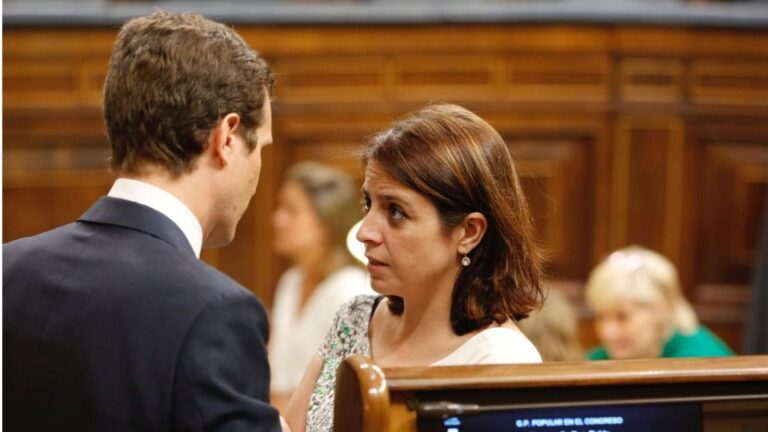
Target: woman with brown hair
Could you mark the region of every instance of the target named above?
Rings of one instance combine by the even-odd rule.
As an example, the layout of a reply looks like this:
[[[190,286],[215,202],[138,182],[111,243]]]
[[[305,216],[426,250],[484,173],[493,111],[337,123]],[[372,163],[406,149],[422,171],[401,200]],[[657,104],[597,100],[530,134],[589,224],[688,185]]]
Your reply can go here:
[[[343,306],[290,402],[286,414],[293,431],[321,431],[332,430],[335,371],[341,360],[352,354],[370,355],[381,367],[541,362],[538,352],[515,324],[540,304],[540,258],[533,241],[533,227],[511,155],[502,138],[488,123],[459,105],[436,105],[427,107],[371,138],[362,156],[366,168],[363,189],[366,214],[356,238],[365,244],[372,288],[382,296],[360,296]]]

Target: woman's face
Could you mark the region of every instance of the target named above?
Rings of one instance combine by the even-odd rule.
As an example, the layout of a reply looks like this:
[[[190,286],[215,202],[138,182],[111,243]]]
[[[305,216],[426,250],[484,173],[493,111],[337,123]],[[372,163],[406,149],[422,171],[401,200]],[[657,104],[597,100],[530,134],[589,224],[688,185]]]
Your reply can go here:
[[[329,235],[328,229],[320,219],[303,187],[297,182],[289,181],[282,186],[278,194],[277,207],[272,216],[272,222],[274,230],[274,250],[279,255],[289,257],[295,261],[305,254],[315,255],[320,250],[326,249]]]
[[[595,319],[595,326],[598,337],[612,359],[654,358],[661,355],[662,347],[666,340],[665,325],[666,307],[660,302],[653,304],[645,304],[630,300],[619,298],[612,307],[597,313]]]
[[[426,197],[400,183],[385,172],[375,160],[367,165],[363,189],[366,213],[356,238],[365,244],[366,255],[369,261],[367,268],[370,272],[372,288],[379,293],[410,298],[421,295],[432,295],[440,289],[451,289],[459,273],[458,236],[455,230],[446,234],[442,226],[437,209]]]

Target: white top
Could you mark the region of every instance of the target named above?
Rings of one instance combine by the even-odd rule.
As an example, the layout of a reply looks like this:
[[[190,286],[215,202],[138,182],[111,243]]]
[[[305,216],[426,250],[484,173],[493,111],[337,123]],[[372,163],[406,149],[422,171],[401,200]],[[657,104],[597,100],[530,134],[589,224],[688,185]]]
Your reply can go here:
[[[473,336],[452,353],[430,366],[449,366],[458,365],[528,363],[541,363],[542,359],[537,349],[520,330],[506,327],[493,327],[484,330]]]
[[[307,432],[327,432],[333,429],[336,380],[336,371],[344,359],[354,354],[360,354],[371,357],[371,350],[368,331],[374,304],[378,296],[372,295],[357,296],[339,309],[333,328],[329,330],[318,354],[322,362],[321,369],[308,405],[306,422]],[[541,358],[532,343],[516,328],[494,327],[478,332],[452,353],[430,366],[525,363],[541,363]]]
[[[183,202],[167,191],[147,183],[136,180],[124,178],[118,178],[107,195],[111,197],[123,199],[145,205],[165,215],[179,227],[189,242],[195,254],[199,258],[202,245],[202,227],[194,214]]]
[[[333,273],[320,283],[303,309],[298,310],[302,292],[303,273],[297,268],[290,268],[281,277],[278,283],[270,319],[271,331],[269,350],[269,359],[271,370],[271,388],[272,392],[287,393],[293,391],[298,384],[312,358],[316,353],[333,321],[337,309],[353,297],[362,294],[372,294],[369,277],[365,271],[357,267],[347,266]]]

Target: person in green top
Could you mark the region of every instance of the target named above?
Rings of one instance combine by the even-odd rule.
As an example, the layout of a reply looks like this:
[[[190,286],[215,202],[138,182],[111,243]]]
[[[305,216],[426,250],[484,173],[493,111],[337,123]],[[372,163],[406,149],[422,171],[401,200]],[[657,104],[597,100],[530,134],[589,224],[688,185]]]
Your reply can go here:
[[[586,285],[586,301],[595,313],[595,329],[601,345],[587,352],[587,358],[591,360],[669,357],[717,357],[734,355],[733,351],[706,327],[700,324],[691,306],[683,295],[675,266],[660,254],[638,246],[631,246],[614,252],[592,271]]]

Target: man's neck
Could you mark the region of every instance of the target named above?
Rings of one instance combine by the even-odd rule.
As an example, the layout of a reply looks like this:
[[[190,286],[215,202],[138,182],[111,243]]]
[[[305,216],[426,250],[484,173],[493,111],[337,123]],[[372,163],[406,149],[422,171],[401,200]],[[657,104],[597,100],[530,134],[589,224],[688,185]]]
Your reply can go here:
[[[122,176],[116,180],[109,193],[110,197],[128,200],[154,209],[168,218],[181,229],[195,253],[199,257],[203,239],[203,231],[199,220],[190,207],[170,191],[160,185],[151,183],[143,179],[138,179],[133,176]]]
[[[202,193],[203,189],[196,187],[195,177],[191,175],[183,175],[176,177],[157,169],[150,169],[137,174],[132,174],[120,173],[118,177],[140,181],[149,184],[165,191],[177,198],[180,201],[193,213],[203,229],[204,236],[206,232],[207,210],[203,204]]]

